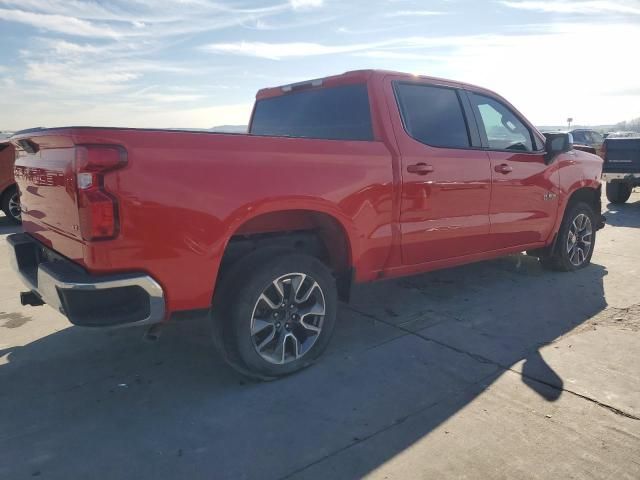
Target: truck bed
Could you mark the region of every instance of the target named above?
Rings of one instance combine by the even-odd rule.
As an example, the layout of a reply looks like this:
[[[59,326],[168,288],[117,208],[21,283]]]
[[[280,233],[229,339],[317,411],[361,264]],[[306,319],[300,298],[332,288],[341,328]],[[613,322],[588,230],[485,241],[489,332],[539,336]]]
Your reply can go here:
[[[393,179],[391,155],[382,142],[340,141],[167,130],[75,127],[23,131],[11,139],[17,148],[17,174],[24,206],[23,222],[25,231],[59,254],[79,264],[92,274],[112,274],[139,271],[148,273],[168,291],[168,310],[207,308],[229,231],[233,231],[260,208],[260,200],[277,196],[282,209],[294,202],[297,206],[326,212],[344,221],[343,228],[357,230],[372,240],[369,248],[388,252],[391,242]],[[117,145],[126,152],[126,167],[104,174],[104,190],[117,199],[119,234],[116,238],[91,242],[83,239],[80,231],[76,185],[78,153],[83,147]],[[386,258],[386,254],[365,253],[365,259]],[[176,278],[175,271],[189,272]],[[163,241],[149,241],[155,237]]]

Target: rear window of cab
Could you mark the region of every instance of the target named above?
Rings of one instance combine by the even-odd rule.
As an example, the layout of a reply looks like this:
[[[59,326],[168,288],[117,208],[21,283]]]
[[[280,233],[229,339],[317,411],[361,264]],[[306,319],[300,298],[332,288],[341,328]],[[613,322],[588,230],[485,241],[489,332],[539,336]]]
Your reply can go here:
[[[341,140],[373,141],[373,134],[368,92],[366,84],[355,84],[299,91],[279,96],[258,100],[255,106],[250,133],[256,135]]]

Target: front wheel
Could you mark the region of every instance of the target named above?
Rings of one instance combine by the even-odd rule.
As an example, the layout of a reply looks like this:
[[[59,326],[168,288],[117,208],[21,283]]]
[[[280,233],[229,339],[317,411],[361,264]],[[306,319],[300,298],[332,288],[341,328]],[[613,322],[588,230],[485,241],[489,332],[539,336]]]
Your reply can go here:
[[[629,198],[631,194],[632,190],[631,186],[626,183],[617,181],[619,182],[610,182],[606,184],[606,194],[607,198],[611,203],[618,204],[622,204],[626,202]]]
[[[230,364],[243,373],[264,379],[287,375],[311,365],[325,349],[332,335],[336,319],[337,297],[335,281],[329,269],[316,258],[304,254],[287,252],[271,257],[258,256],[246,259],[233,269],[219,294],[227,298],[217,298],[213,306],[227,304],[222,315],[227,327],[219,330],[224,336],[223,341],[227,357],[234,360]]]
[[[569,206],[559,230],[554,250],[549,256],[540,257],[543,265],[555,270],[566,271],[574,271],[589,266],[596,241],[595,214],[588,204],[581,202]]]

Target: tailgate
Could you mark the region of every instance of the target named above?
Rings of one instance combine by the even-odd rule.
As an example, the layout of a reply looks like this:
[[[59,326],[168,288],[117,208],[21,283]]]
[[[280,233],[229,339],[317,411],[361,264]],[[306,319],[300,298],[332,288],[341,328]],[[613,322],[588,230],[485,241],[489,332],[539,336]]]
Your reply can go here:
[[[603,167],[603,172],[608,173],[640,173],[640,138],[605,139],[605,155]]]
[[[20,137],[12,142],[16,147],[15,175],[21,196],[23,224],[27,232],[51,243],[51,236],[47,236],[47,230],[70,238],[81,240],[75,183],[74,165],[75,161],[75,147],[70,137],[63,135],[39,135],[31,137]]]

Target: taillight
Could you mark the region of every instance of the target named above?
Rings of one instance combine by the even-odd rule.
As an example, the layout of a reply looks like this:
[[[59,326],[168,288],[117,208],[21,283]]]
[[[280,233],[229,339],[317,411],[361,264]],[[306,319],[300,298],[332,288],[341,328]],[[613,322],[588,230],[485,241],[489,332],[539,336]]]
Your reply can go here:
[[[104,175],[111,171],[124,167],[127,162],[126,150],[120,146],[102,145],[86,145],[76,147],[75,167],[80,229],[83,238],[90,241],[111,239],[117,236],[119,228],[118,201],[116,197],[107,191],[104,186]]]

